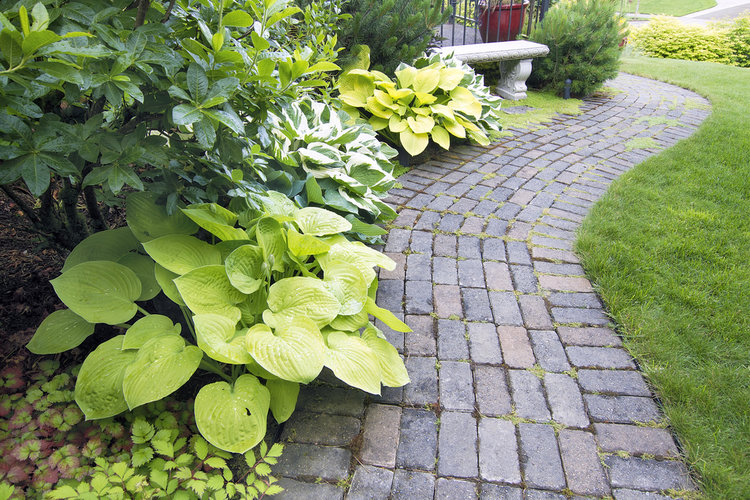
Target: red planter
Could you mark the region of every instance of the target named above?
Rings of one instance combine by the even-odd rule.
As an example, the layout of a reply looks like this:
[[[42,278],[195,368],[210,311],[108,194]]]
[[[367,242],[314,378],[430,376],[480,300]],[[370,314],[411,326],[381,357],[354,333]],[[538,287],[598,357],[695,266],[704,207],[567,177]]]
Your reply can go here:
[[[479,7],[477,20],[481,37],[484,42],[492,42],[514,40],[521,30],[523,25],[526,9],[529,3],[527,1],[520,5],[509,5],[499,6],[489,10],[485,7]]]

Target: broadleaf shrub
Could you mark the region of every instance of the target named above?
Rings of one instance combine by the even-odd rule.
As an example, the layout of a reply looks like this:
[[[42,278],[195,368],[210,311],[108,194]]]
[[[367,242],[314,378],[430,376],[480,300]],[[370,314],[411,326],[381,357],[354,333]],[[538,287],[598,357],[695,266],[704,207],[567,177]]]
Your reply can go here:
[[[616,15],[616,8],[619,3],[613,0],[559,0],[545,15],[542,21],[535,26],[528,37],[533,41],[547,45],[551,51],[546,57],[534,59],[532,72],[528,80],[530,86],[553,91],[561,95],[564,89],[566,79],[572,79],[571,94],[578,97],[587,96],[593,93],[607,80],[616,76],[619,68],[622,45],[627,33],[623,19]]]
[[[652,57],[679,59],[730,64],[743,67],[750,67],[750,16],[736,18],[732,23],[714,23],[708,27],[684,24],[673,18],[665,17],[656,17],[645,25],[633,31],[630,38],[633,47],[645,55]]]
[[[339,45],[345,49],[342,58],[345,67],[356,55],[353,49],[359,45],[367,45],[370,49],[370,58],[373,69],[391,74],[401,62],[411,63],[424,52],[435,37],[435,28],[448,20],[451,9],[442,9],[440,0],[350,0],[344,4],[344,11],[352,17],[342,22],[338,33]]]

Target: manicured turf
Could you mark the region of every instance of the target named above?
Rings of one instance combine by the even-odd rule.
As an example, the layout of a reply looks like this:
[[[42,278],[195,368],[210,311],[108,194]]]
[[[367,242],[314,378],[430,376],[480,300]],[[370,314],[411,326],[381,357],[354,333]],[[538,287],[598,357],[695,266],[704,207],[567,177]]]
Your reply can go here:
[[[716,6],[716,0],[640,0],[639,13],[644,14],[658,14],[672,16],[681,16]],[[622,0],[623,11],[634,13],[639,0]]]
[[[692,137],[634,168],[611,186],[608,193],[593,209],[581,228],[577,249],[589,274],[619,326],[632,353],[638,358],[665,407],[665,411],[708,498],[750,498],[750,131],[750,70],[710,63],[641,58],[626,59],[621,70],[674,83],[702,94],[712,101],[713,113]]]

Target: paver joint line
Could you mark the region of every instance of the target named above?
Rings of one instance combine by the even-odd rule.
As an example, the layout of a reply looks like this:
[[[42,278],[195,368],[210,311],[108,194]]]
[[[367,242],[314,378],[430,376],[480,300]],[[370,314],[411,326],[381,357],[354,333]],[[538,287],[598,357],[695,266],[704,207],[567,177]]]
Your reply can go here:
[[[711,109],[693,109],[685,103],[708,102],[690,91],[624,73],[607,85],[619,91],[585,100],[580,117],[557,117],[538,132],[511,128],[512,136],[486,147],[460,146],[414,168],[399,179],[402,187],[390,192],[390,200],[400,208],[383,250],[398,263],[394,272],[381,271],[377,303],[392,310],[416,331],[404,335],[383,329],[404,355],[412,382],[403,389],[385,388],[382,396],[366,399],[359,390],[335,389],[335,399],[320,399],[325,392],[316,386],[303,388],[300,409],[311,413],[297,416],[297,433],[285,433],[294,451],[282,457],[287,484],[306,494],[341,495],[330,483],[348,475],[351,483],[345,498],[522,498],[525,486],[528,498],[564,498],[564,492],[597,497],[635,492],[656,497],[665,490],[695,488],[668,430],[638,424],[664,420],[636,364],[610,326],[610,320],[572,250],[575,232],[592,206],[613,180],[636,164],[693,133]],[[651,136],[660,148],[627,150],[629,140]],[[311,425],[313,416],[327,413],[339,415],[327,421],[331,435]],[[361,422],[363,445],[341,444],[357,432],[356,419]],[[668,117],[680,126],[649,125],[649,117]],[[313,475],[330,479],[328,484],[299,483]],[[609,454],[602,464],[597,453]]]

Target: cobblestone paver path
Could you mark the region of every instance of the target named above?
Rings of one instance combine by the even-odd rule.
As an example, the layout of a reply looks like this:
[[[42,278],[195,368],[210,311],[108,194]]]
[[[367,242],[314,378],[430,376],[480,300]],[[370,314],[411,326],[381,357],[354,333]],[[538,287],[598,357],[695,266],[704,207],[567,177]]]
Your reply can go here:
[[[624,348],[572,249],[575,231],[588,211],[615,178],[639,162],[690,135],[709,113],[708,103],[695,94],[673,86],[623,74],[611,83],[612,95],[588,100],[580,117],[562,117],[537,132],[520,131],[488,148],[461,147],[414,169],[399,179],[403,187],[392,191],[392,202],[400,208],[384,249],[399,265],[393,272],[381,272],[378,304],[400,314],[414,331],[405,335],[385,330],[404,357],[412,382],[403,389],[387,389],[379,399],[343,387],[315,386],[304,389],[298,411],[284,428],[281,438],[288,443],[276,472],[284,476],[285,498],[314,499],[551,499],[577,497],[613,497],[617,499],[652,499],[694,488],[661,412],[633,359]]]

